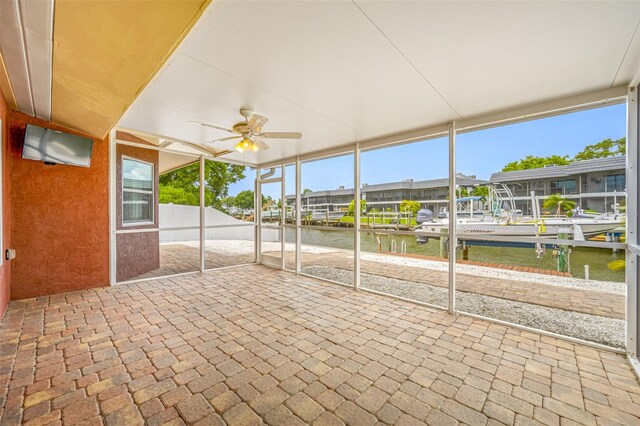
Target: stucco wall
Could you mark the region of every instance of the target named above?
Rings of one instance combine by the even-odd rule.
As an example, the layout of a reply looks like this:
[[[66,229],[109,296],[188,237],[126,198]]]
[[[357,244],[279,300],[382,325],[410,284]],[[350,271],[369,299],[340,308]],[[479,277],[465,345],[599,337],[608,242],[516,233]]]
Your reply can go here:
[[[0,241],[0,256],[4,257],[4,249],[10,246],[10,205],[9,201],[10,187],[9,168],[8,164],[9,152],[8,148],[10,111],[2,91],[0,91],[0,118],[2,121],[2,136],[0,148],[2,151],[2,201],[3,211],[2,232],[2,241]],[[3,261],[0,267],[0,319],[4,314],[10,299],[10,290],[11,268],[9,262]]]
[[[126,229],[131,230],[136,229],[157,228],[159,221],[158,197],[159,165],[159,151],[123,145],[117,145],[116,154],[116,229]],[[122,156],[144,161],[154,164],[154,224],[140,226],[123,226],[122,221]],[[156,230],[155,232],[147,232],[124,234],[118,234],[116,238],[116,250],[117,254],[116,265],[116,281],[124,281],[151,271],[160,267],[159,234]]]
[[[108,183],[108,140],[94,140],[91,164],[89,168],[62,165],[46,166],[43,162],[22,159],[21,154],[26,124],[34,124],[39,126],[79,134],[60,126],[13,111],[10,116],[9,144],[11,149],[8,156],[11,180],[18,184],[10,186],[10,198],[12,214],[11,227],[11,245],[17,250],[17,258],[11,262],[11,300],[20,299],[104,286],[108,285],[109,246]]]

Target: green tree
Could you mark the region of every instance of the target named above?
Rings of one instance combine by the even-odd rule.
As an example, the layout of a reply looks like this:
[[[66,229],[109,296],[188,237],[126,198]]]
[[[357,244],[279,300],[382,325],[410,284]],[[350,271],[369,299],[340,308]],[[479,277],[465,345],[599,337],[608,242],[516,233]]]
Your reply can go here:
[[[159,188],[159,203],[164,204],[194,205],[199,205],[199,193],[188,192],[185,188],[172,186],[173,185],[161,185]]]
[[[557,165],[557,166],[570,164],[570,160],[568,155],[561,156],[559,155],[553,155],[546,157],[541,157],[529,155],[522,159],[509,163],[502,168],[503,173],[504,172],[529,169],[542,168],[546,166]]]
[[[626,155],[626,138],[625,137],[615,140],[608,138],[594,144],[588,145],[574,157],[574,161],[594,159],[622,155]]]
[[[485,185],[481,185],[483,186],[477,186],[473,188],[470,195],[472,196],[481,197],[479,204],[483,209],[487,201],[489,194],[489,187]]]
[[[469,196],[469,192],[467,188],[465,187],[458,187],[456,190],[457,194],[457,198],[461,198]]]
[[[471,194],[473,196],[479,196],[485,198],[489,195],[489,190],[488,186],[484,185],[475,187],[474,188]]]
[[[254,190],[246,190],[240,192],[234,197],[235,201],[234,206],[238,208],[243,210],[250,209],[254,208]]]
[[[302,193],[303,195],[307,195],[305,194],[313,192],[311,189],[307,188],[305,188]]]
[[[421,204],[417,201],[411,200],[402,200],[399,206],[400,213],[401,212],[411,212],[412,217],[415,217],[420,209],[421,208]]]
[[[355,204],[354,201],[356,200],[352,200],[348,207],[347,211],[347,215],[353,216],[354,214],[354,208]],[[362,199],[360,201],[360,210],[361,214],[364,214],[366,210],[366,200]]]
[[[220,209],[222,206],[222,199],[228,195],[228,186],[244,178],[245,167],[241,166],[211,161],[205,161],[205,183],[206,187],[205,196],[205,205],[214,207]],[[163,186],[171,186],[175,188],[181,188],[187,193],[195,195],[197,202],[191,205],[199,205],[199,180],[200,176],[199,167],[199,163],[195,163],[160,175],[159,181],[161,192]],[[167,195],[166,202],[175,202],[168,198],[171,191],[164,190]]]
[[[255,196],[253,190],[245,190],[240,192],[234,197],[228,197],[224,200],[228,199],[232,201],[232,204],[228,204],[243,210],[254,209],[254,200]],[[262,204],[263,208],[269,206],[273,203],[273,199],[269,196],[262,195]],[[280,204],[278,201],[278,208]]]
[[[221,204],[225,206],[235,206],[235,197],[231,196],[226,196],[228,197],[224,197],[221,201]]]
[[[576,203],[567,199],[560,194],[553,194],[543,201],[543,209],[551,211],[555,210],[555,215],[558,216],[565,214],[574,209],[576,205]]]

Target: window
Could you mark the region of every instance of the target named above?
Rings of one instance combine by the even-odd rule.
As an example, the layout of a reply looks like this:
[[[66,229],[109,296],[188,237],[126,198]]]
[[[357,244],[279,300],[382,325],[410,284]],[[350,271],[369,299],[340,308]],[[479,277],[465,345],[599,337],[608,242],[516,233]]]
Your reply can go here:
[[[557,181],[551,181],[551,192],[559,192],[563,194],[573,194],[577,192],[577,186],[575,180],[561,180]]]
[[[154,195],[154,168],[153,164],[128,158],[123,158],[122,163],[122,219],[123,223],[128,225],[153,223]]]
[[[606,175],[606,192],[621,192],[625,190],[626,186],[626,174],[619,174],[615,175]]]

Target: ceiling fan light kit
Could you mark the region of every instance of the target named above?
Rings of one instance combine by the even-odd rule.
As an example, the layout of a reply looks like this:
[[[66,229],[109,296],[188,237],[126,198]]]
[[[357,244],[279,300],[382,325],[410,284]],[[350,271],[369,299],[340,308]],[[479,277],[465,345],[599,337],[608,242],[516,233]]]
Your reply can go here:
[[[249,139],[247,138],[243,138],[234,148],[237,152],[243,153],[246,151],[250,150],[254,152],[257,152],[260,148],[259,146]]]
[[[238,135],[205,142],[203,143],[207,145],[212,145],[234,139],[242,139],[235,145],[234,150],[240,153],[250,151],[254,152],[269,149],[269,145],[264,142],[260,137],[271,139],[301,139],[302,134],[298,132],[262,132],[262,127],[269,120],[266,117],[256,114],[251,110],[246,108],[241,108],[240,113],[245,119],[233,125],[231,129],[211,124],[189,121],[200,125]],[[226,151],[223,155],[233,151]]]

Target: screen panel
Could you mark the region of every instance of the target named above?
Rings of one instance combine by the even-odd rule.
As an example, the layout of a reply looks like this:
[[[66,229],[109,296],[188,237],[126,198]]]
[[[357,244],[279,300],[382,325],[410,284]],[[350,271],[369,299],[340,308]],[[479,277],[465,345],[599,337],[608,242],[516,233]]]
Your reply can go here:
[[[456,137],[457,170],[472,170],[487,182],[472,186],[458,175],[456,179],[458,195],[457,221],[456,308],[460,311],[618,348],[625,347],[625,302],[626,296],[624,244],[626,232],[626,209],[627,201],[624,139],[625,105],[615,105],[460,134]]]

